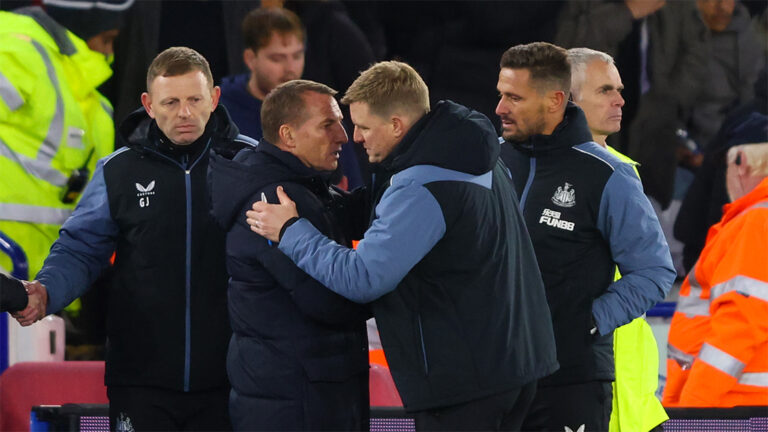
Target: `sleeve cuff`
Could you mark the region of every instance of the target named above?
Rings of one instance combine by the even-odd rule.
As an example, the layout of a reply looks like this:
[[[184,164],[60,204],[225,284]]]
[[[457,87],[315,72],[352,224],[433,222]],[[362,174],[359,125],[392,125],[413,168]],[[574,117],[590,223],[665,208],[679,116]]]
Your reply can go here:
[[[284,234],[288,227],[297,222],[300,218],[298,217],[292,217],[284,223],[279,233],[278,239],[278,243],[281,240]]]

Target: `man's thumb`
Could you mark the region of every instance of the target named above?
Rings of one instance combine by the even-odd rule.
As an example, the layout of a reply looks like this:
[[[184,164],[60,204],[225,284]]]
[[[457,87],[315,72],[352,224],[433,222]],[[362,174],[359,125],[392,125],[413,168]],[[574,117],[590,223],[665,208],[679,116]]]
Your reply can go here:
[[[292,201],[288,195],[285,192],[282,186],[278,186],[276,191],[280,204],[287,204],[292,203]]]

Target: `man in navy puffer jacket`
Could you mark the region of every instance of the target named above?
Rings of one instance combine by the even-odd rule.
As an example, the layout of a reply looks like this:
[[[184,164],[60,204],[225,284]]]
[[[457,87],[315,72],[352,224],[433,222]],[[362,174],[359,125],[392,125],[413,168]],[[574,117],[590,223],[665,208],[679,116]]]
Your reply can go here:
[[[209,176],[214,217],[227,231],[227,267],[231,277],[229,285],[229,310],[233,333],[227,358],[227,369],[232,386],[230,397],[230,412],[234,430],[363,430],[368,428],[368,364],[365,320],[369,315],[368,308],[354,303],[328,290],[301,270],[274,245],[251,231],[246,223],[245,212],[255,200],[277,201],[273,192],[278,184],[290,192],[302,212],[318,230],[341,244],[349,245],[354,236],[354,220],[362,221],[364,217],[348,218],[356,213],[362,215],[364,210],[357,212],[351,196],[330,186],[327,178],[337,165],[342,144],[348,141],[341,123],[341,112],[333,96],[337,92],[322,84],[301,79],[280,85],[265,98],[261,113],[264,139],[257,148],[242,149],[231,161],[224,154],[212,155]]]

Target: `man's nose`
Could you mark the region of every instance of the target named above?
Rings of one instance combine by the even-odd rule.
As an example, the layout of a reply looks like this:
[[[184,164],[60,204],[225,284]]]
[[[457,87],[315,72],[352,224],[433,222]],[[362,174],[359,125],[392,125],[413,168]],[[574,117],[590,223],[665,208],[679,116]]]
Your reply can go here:
[[[179,110],[178,115],[185,118],[190,116],[191,114],[190,106],[186,103],[182,103]]]
[[[356,126],[354,127],[353,136],[353,141],[357,143],[361,143],[365,141],[364,140],[362,135],[360,132],[358,127]]]
[[[285,67],[287,71],[290,75],[298,78],[301,77],[303,71],[304,59],[289,58]]]
[[[495,114],[501,116],[509,112],[503,100],[500,99],[495,109]]]
[[[348,142],[348,136],[342,124],[340,122],[336,124],[335,133],[335,139],[336,143],[342,144]]]

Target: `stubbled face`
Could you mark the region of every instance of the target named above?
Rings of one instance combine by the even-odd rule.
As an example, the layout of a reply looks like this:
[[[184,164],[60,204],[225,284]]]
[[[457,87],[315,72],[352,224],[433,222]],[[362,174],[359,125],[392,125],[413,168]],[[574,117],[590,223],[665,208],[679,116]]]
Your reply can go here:
[[[219,87],[212,87],[202,71],[192,71],[182,75],[165,77],[159,76],[152,82],[148,93],[142,93],[142,103],[149,116],[155,120],[160,129],[174,144],[181,145],[191,144],[201,136],[211,115],[218,103],[220,92]]]
[[[114,29],[102,32],[88,39],[86,43],[91,50],[101,53],[108,57],[112,56],[114,52],[114,41],[119,33],[119,29]]]
[[[546,129],[546,93],[540,93],[530,83],[530,71],[526,69],[520,69],[502,68],[500,72],[497,87],[500,99],[495,111],[500,118],[502,135],[504,139],[514,141],[524,141],[533,135],[545,133]]]
[[[395,132],[393,123],[387,119],[375,114],[371,113],[369,105],[364,102],[354,102],[350,104],[350,116],[355,127],[353,139],[357,143],[362,144],[368,155],[369,163],[378,163],[385,159],[392,151],[400,141]]]
[[[721,32],[725,30],[731,22],[736,2],[735,0],[697,0],[697,6],[700,12],[702,18],[707,27],[714,32]]]
[[[318,171],[331,171],[336,169],[343,144],[347,142],[348,138],[341,122],[343,116],[336,100],[332,96],[309,91],[304,94],[305,108],[305,120],[298,128],[294,129],[294,146],[291,152],[308,167]]]
[[[256,52],[251,51],[252,55],[246,56],[246,63],[251,73],[251,78],[249,84],[251,93],[262,101],[270,91],[281,84],[301,77],[304,67],[305,55],[303,42],[293,34],[284,34],[273,33],[269,43]]]
[[[618,70],[614,65],[598,60],[594,60],[588,64],[585,73],[585,79],[581,86],[575,101],[585,113],[589,128],[594,136],[608,136],[621,130],[622,108],[625,102],[621,94],[624,88]]]

